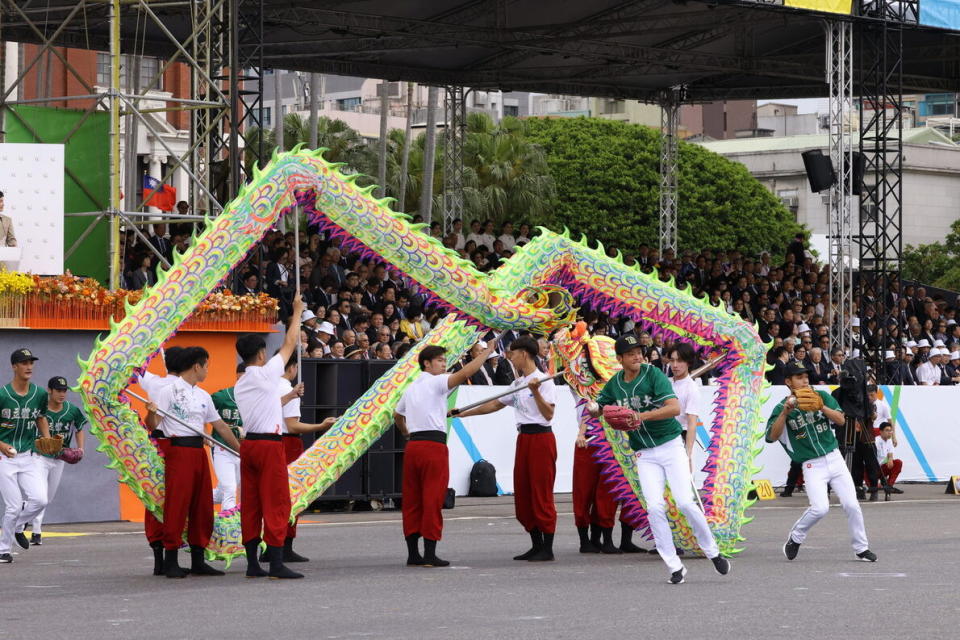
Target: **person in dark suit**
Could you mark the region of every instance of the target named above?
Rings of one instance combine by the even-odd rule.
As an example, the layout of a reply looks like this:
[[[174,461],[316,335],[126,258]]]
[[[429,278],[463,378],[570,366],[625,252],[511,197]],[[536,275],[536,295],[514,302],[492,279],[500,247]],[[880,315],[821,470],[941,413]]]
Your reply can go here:
[[[156,222],[153,226],[153,234],[148,239],[150,243],[157,251],[161,255],[168,261],[172,263],[172,258],[173,244],[166,236],[167,229],[165,224]],[[154,271],[156,274],[156,269],[162,262],[158,260],[154,264]]]
[[[141,289],[156,284],[156,276],[151,267],[151,255],[142,255],[140,259],[138,268],[127,274],[127,285],[128,289],[133,290]]]
[[[812,347],[803,363],[809,372],[809,381],[811,385],[826,384],[826,379],[827,369],[826,365],[823,361],[823,351],[818,347]]]
[[[255,295],[261,292],[259,281],[259,277],[257,273],[253,271],[248,271],[243,274],[240,286],[237,291],[238,295]]]
[[[785,347],[780,346],[773,349],[771,353],[772,359],[773,369],[766,372],[766,376],[771,385],[785,385],[786,365],[790,358],[790,354]]]

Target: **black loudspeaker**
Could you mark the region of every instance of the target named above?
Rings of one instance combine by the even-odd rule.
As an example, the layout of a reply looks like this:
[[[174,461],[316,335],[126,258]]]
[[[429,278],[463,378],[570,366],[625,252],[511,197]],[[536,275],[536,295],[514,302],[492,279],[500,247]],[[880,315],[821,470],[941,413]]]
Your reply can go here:
[[[866,158],[861,152],[852,152],[852,180],[851,195],[861,195],[865,170],[865,166]]]
[[[836,180],[836,176],[833,167],[832,162],[828,156],[824,156],[821,150],[815,149],[806,151],[801,154],[812,192],[820,192],[825,190],[832,186]]]

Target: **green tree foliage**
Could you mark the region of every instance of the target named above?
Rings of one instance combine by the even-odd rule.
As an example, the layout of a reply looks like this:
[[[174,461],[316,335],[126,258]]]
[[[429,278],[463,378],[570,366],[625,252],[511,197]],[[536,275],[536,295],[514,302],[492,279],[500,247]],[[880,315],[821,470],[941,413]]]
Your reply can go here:
[[[554,228],[565,227],[626,251],[643,243],[657,245],[659,198],[659,133],[651,128],[613,121],[587,118],[526,120],[526,136],[543,148],[557,191],[555,207],[543,217],[518,210],[511,217]],[[752,253],[769,250],[780,254],[799,228],[790,212],[741,165],[695,145],[680,142],[678,207],[679,245],[684,248],[735,248]]]
[[[331,162],[344,162],[347,166],[344,170],[362,173],[364,177],[358,180],[358,184],[365,185],[372,184],[371,175],[376,173],[377,167],[376,148],[342,120],[319,117],[318,122],[318,146],[325,149],[324,158]],[[276,143],[275,131],[271,128],[261,130],[257,127],[250,127],[244,134],[246,150],[245,163],[248,168],[252,165],[255,155],[251,150],[256,148],[262,136],[266,157],[261,160],[261,166],[268,162]],[[298,114],[292,113],[284,116],[284,151],[292,150],[298,143],[307,147],[309,142],[309,123]]]
[[[956,291],[960,291],[960,245],[960,218],[951,224],[951,232],[946,235],[944,243],[938,242],[916,246],[908,245],[903,252],[902,275],[904,279],[913,280],[945,289]]]

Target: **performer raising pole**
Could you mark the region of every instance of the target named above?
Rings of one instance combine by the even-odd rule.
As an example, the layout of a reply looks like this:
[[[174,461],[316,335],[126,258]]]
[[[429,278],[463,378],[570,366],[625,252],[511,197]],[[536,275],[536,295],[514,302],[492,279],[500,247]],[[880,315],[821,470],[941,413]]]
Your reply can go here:
[[[402,490],[403,531],[408,550],[407,566],[444,567],[451,563],[436,556],[436,544],[441,539],[443,524],[442,507],[449,478],[448,452],[446,442],[447,398],[449,391],[467,382],[480,368],[495,348],[500,335],[488,342],[484,351],[458,371],[447,374],[446,349],[432,344],[424,347],[417,356],[421,373],[405,391],[395,410],[394,419],[398,429],[409,440],[404,451]],[[419,553],[419,538],[424,537],[424,554]]]
[[[454,414],[463,417],[493,413],[509,405],[514,407],[518,432],[514,468],[514,497],[516,517],[531,537],[531,548],[513,559],[535,562],[554,560],[553,547],[557,516],[553,493],[556,471],[557,446],[551,425],[556,401],[556,390],[552,378],[544,380],[536,365],[536,359],[539,353],[539,344],[531,336],[521,336],[510,344],[507,357],[520,375],[511,385],[516,387],[529,386],[529,392],[513,394],[502,402],[496,399],[466,411],[455,410]]]
[[[283,550],[291,508],[288,475],[282,440],[284,422],[279,381],[298,344],[301,320],[305,305],[298,289],[294,298],[291,318],[283,344],[277,354],[267,360],[265,339],[259,334],[242,335],[237,339],[236,349],[246,369],[235,385],[235,397],[246,432],[241,448],[241,528],[248,566],[246,575],[251,578],[267,576],[274,579],[302,579],[302,574],[292,571],[283,564]],[[257,552],[261,539],[267,543],[266,557],[269,561],[269,574],[259,564]]]

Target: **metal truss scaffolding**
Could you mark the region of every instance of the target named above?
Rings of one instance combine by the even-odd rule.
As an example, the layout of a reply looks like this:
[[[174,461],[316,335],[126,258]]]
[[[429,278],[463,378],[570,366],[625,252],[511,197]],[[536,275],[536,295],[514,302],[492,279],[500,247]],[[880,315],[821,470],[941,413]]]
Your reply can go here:
[[[860,45],[860,150],[865,162],[864,179],[861,196],[859,234],[860,254],[859,275],[860,313],[868,315],[867,307],[874,306],[877,318],[876,340],[863,346],[863,355],[868,365],[873,367],[878,382],[887,382],[882,358],[888,334],[888,322],[895,313],[895,297],[899,294],[902,248],[902,173],[903,156],[902,133],[903,99],[903,20],[917,15],[918,4],[917,0],[881,0],[876,4],[880,13],[876,22],[862,25],[858,38]]]
[[[445,120],[443,158],[443,227],[445,235],[452,229],[453,221],[463,216],[464,204],[464,159],[463,152],[466,128],[465,92],[463,86],[447,86],[445,90]]]
[[[676,253],[678,246],[677,214],[678,198],[678,131],[680,107],[683,100],[683,87],[674,87],[663,92],[660,100],[661,112],[660,182],[659,201],[659,249],[661,254],[669,248]]]
[[[69,257],[101,222],[110,225],[109,285],[115,288],[121,285],[122,257],[121,225],[133,231],[150,250],[154,250],[141,228],[153,222],[202,220],[203,216],[149,211],[142,196],[136,148],[138,129],[161,148],[149,158],[151,176],[168,185],[178,170],[187,175],[191,202],[198,213],[215,214],[222,210],[221,198],[233,196],[239,183],[229,160],[238,158],[239,112],[234,99],[239,101],[244,77],[238,74],[234,61],[255,59],[254,55],[244,58],[234,46],[241,31],[249,37],[253,0],[172,0],[161,5],[147,0],[83,0],[35,10],[16,0],[0,0],[0,40],[8,40],[4,33],[27,34],[39,45],[36,57],[25,60],[17,78],[4,89],[0,104],[4,118],[18,118],[39,142],[67,142],[79,129],[79,125],[62,140],[52,140],[33,129],[10,107],[23,104],[84,105],[85,117],[97,111],[110,112],[110,195],[102,204],[102,210],[67,214],[92,220],[65,255]],[[87,48],[109,46],[109,79],[104,87],[83,76],[60,50],[65,33],[93,33],[94,27],[107,29],[108,39],[89,38],[69,45]],[[72,85],[79,85],[83,91],[75,95],[45,95],[32,99],[9,99],[15,89],[25,87],[27,76],[44,55],[57,57]],[[163,91],[163,77],[173,64],[184,64],[190,75],[191,96],[178,98],[175,91]],[[165,125],[177,122],[181,113],[189,113],[190,137],[185,150],[172,148]],[[161,46],[167,54],[151,77],[141,77],[141,57],[156,55]],[[181,17],[170,9],[190,12],[191,32],[185,37],[176,37],[173,22]],[[121,168],[121,140],[125,135],[128,148],[125,173]],[[253,22],[253,31],[262,35],[262,23]],[[154,251],[163,265],[166,259]]]
[[[831,348],[852,349],[851,319],[854,315],[853,298],[853,251],[851,213],[851,200],[853,189],[853,170],[849,120],[853,107],[853,35],[852,22],[834,20],[826,23],[826,71],[829,90],[829,153],[837,177],[829,192],[829,236]]]

